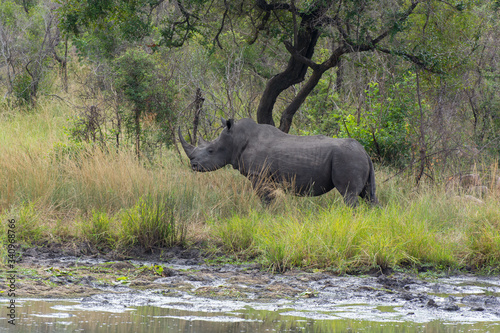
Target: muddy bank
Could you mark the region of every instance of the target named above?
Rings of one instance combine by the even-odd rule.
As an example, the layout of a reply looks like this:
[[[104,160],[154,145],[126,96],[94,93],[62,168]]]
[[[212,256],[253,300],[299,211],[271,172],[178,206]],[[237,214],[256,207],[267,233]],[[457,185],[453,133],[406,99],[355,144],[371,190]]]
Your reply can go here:
[[[400,320],[421,322],[440,320],[454,322],[483,321],[500,322],[500,278],[468,275],[422,278],[400,273],[368,276],[339,276],[326,272],[310,272],[295,270],[280,274],[263,271],[259,264],[207,264],[195,250],[172,249],[167,253],[152,254],[140,260],[117,257],[112,253],[105,255],[83,255],[75,256],[66,250],[43,247],[24,250],[21,261],[18,266],[17,296],[23,298],[79,298],[81,307],[99,309],[103,311],[120,311],[129,307],[147,305],[199,311],[234,311],[249,306],[255,309],[282,311],[291,315],[300,312],[301,316],[326,319],[330,317],[361,318],[368,320]],[[6,290],[6,280],[0,282],[0,290]],[[5,292],[0,297],[6,298]]]

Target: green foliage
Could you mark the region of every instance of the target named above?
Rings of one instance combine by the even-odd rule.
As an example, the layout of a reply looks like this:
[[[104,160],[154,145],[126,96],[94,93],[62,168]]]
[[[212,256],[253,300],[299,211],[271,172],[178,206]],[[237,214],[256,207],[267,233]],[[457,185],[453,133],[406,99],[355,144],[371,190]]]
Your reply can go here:
[[[22,73],[24,74],[17,75],[14,79],[12,83],[13,93],[17,100],[22,104],[31,103],[31,90],[32,78],[26,73]]]
[[[351,137],[358,140],[365,148],[371,156],[389,165],[402,168],[408,164],[412,156],[412,143],[417,132],[414,126],[419,111],[419,107],[416,95],[416,82],[414,73],[408,71],[401,79],[390,86],[385,94],[380,91],[379,84],[375,82],[369,83],[369,88],[365,91],[367,99],[365,112],[357,117],[352,114],[341,115],[339,121],[340,127],[338,137]],[[429,107],[425,102],[421,104],[425,113]]]
[[[176,220],[174,212],[174,203],[171,199],[167,198],[147,196],[147,197],[139,199],[135,206],[120,213],[121,227],[120,241],[122,246],[126,247],[131,246],[139,246],[145,249],[150,250],[161,247],[169,247],[178,244],[183,244],[185,237],[184,230],[181,223]]]
[[[94,210],[92,210],[90,218],[82,221],[80,225],[83,236],[90,242],[100,250],[102,250],[113,246],[116,242],[116,224],[113,217],[109,216],[106,212],[102,212]]]
[[[114,26],[110,26],[97,31],[93,34],[85,33],[72,38],[72,42],[76,49],[81,60],[88,58],[94,60],[99,60],[102,58],[111,58],[115,56],[115,51],[119,44],[117,40],[111,37],[109,30],[113,30]]]
[[[45,235],[46,229],[43,224],[42,219],[42,213],[38,211],[34,202],[28,203],[23,202],[18,208],[11,212],[10,216],[16,219],[16,241],[26,244],[35,244],[42,239],[43,236]]]
[[[72,142],[68,143],[64,142],[56,142],[53,146],[48,155],[53,158],[57,161],[61,161],[67,158],[76,160],[80,157],[83,152],[85,152],[87,147],[81,142]]]
[[[73,36],[78,49],[94,59],[114,59],[122,50],[140,45],[155,53],[163,50],[167,47],[191,47],[186,41],[191,41],[209,50],[210,60],[198,67],[210,66],[218,78],[230,74],[238,62],[231,61],[234,53],[239,54],[254,79],[270,79],[283,68],[288,59],[292,65],[291,55],[284,50],[282,43],[286,41],[296,43],[303,37],[302,44],[308,44],[307,48],[315,49],[313,60],[320,63],[332,56],[331,51],[335,49],[344,54],[371,51],[394,56],[436,73],[450,73],[471,66],[470,55],[478,49],[482,32],[483,2],[464,1],[452,4],[435,1],[422,2],[354,1],[347,3],[312,2],[308,1],[265,6],[263,2],[245,1],[236,3],[224,1],[181,1],[174,3],[163,3],[153,0],[139,0],[129,1],[117,0],[100,2],[71,0],[64,2],[59,10],[62,29]],[[212,103],[221,106],[212,114],[221,113],[220,109],[228,108],[231,115],[239,112],[234,105],[235,100],[248,100],[247,96],[242,96],[229,83],[224,94],[210,91]],[[381,147],[379,153],[389,160],[393,146],[401,146],[403,138],[399,137],[392,142],[381,144],[391,150],[385,153]],[[318,127],[330,131],[338,130],[333,121],[323,121],[317,118],[312,120],[324,123]],[[277,101],[276,110],[282,110],[281,101],[289,101],[286,90]],[[304,74],[298,73],[296,78],[290,77],[290,82],[300,83],[304,78]],[[239,81],[231,76],[217,83],[223,84]],[[249,104],[244,111],[249,114],[256,106]],[[387,64],[387,60],[380,56],[376,61],[380,64]],[[400,128],[388,127],[388,132],[401,132]],[[129,100],[141,99],[134,91],[135,96],[127,95]],[[306,37],[313,30],[319,39]],[[387,137],[388,133],[380,133],[381,138]],[[326,47],[326,40],[334,42]],[[261,61],[264,53],[268,61]],[[332,59],[332,65],[339,59]]]
[[[335,81],[335,75],[332,73],[325,73],[313,92],[311,94],[303,107],[303,112],[307,118],[308,130],[304,131],[306,135],[314,135],[321,134],[329,136],[337,136],[339,131],[339,126],[338,105],[342,103],[339,99],[339,94],[334,89]]]
[[[3,27],[9,29],[5,32],[11,32],[8,30],[20,29],[25,22],[20,16],[19,14],[23,12],[23,8],[19,5],[12,1],[2,1],[0,4],[0,21]]]
[[[115,83],[118,88],[131,106],[131,112],[124,112],[124,119],[127,127],[129,135],[137,140],[141,140],[142,135],[142,142],[149,142],[144,137],[149,134],[143,131],[144,126],[141,126],[141,121],[143,120],[155,123],[160,127],[157,131],[156,142],[160,141],[170,145],[172,138],[166,134],[169,127],[174,120],[173,105],[173,98],[176,90],[173,83],[167,75],[165,67],[161,65],[160,60],[157,56],[148,54],[144,51],[140,49],[130,49],[114,61],[115,79]]]
[[[123,44],[133,44],[137,41],[150,35],[152,31],[151,22],[151,11],[158,5],[158,1],[150,0],[118,1],[114,0],[98,1],[85,1],[72,0],[64,2],[58,10],[60,21],[59,26],[65,33],[70,34],[74,37],[75,44],[80,54],[93,59],[98,59],[102,58],[113,59]]]
[[[143,50],[134,48],[126,51],[119,57],[109,64],[103,64],[100,71],[103,78],[90,80],[89,86],[84,88],[88,96],[82,96],[82,102],[85,106],[80,109],[78,113],[69,119],[69,124],[65,127],[65,131],[71,143],[67,145],[77,148],[83,144],[87,144],[106,150],[112,147],[119,148],[134,142],[139,150],[135,152],[151,158],[163,148],[172,144],[173,140],[171,128],[176,120],[174,98],[177,93],[175,82],[172,78],[171,69],[168,65],[164,64],[162,59],[165,55],[159,52],[155,54],[149,54]],[[88,99],[94,100],[92,105],[88,106]],[[114,95],[113,90],[117,89],[118,93]]]
[[[474,109],[473,118],[474,116],[474,142],[480,147],[486,146],[488,151],[494,156],[500,156],[500,147],[497,143],[500,139],[500,73],[494,68],[488,66],[482,70],[482,76],[477,77],[477,82],[482,92],[478,97],[477,104],[471,101],[472,106]],[[475,92],[473,87],[472,91]]]
[[[304,114],[307,118],[306,130],[300,131],[308,135],[319,134],[344,138],[350,137],[359,141],[365,148],[371,157],[385,164],[400,168],[407,166],[415,153],[414,145],[418,137],[418,127],[416,126],[420,110],[417,98],[416,77],[414,72],[408,71],[396,77],[394,81],[382,86],[377,82],[368,82],[368,88],[363,91],[364,108],[355,109],[350,104],[339,97],[339,92],[334,90],[334,76],[326,75],[319,82],[316,90],[305,104]],[[427,101],[423,99],[422,106],[424,114],[429,114],[431,108]]]
[[[317,91],[313,93],[306,105],[305,113],[309,123],[309,134],[323,134],[343,138],[350,137],[359,141],[365,148],[371,157],[384,163],[397,167],[403,167],[408,164],[412,156],[412,142],[414,142],[415,130],[413,124],[419,108],[416,98],[415,73],[407,72],[383,92],[377,82],[370,82],[364,93],[366,97],[365,110],[356,110],[340,100],[337,92],[332,92],[333,82],[333,77],[327,76],[320,81]],[[424,107],[428,110],[428,105],[424,103]]]
[[[12,1],[1,1],[0,6],[0,29],[2,33],[0,39],[5,56],[0,59],[0,65],[4,68],[7,80],[0,82],[6,82],[8,92],[13,94],[17,102],[34,105],[41,89],[46,91],[51,88],[50,73],[51,68],[53,64],[51,59],[53,49],[57,43],[52,32],[55,28],[55,21],[51,9],[42,1],[23,1],[23,6]]]
[[[415,13],[405,23],[405,30],[392,36],[392,41],[396,46],[393,50],[393,54],[398,55],[408,59],[407,55],[411,54],[422,65],[438,73],[447,73],[459,68],[466,68],[469,64],[469,56],[478,46],[478,41],[482,28],[482,20],[475,9],[478,4],[471,1],[459,2],[455,6],[437,1],[430,1],[417,6]]]
[[[152,84],[155,72],[155,65],[151,57],[147,53],[140,49],[131,49],[128,50],[114,61],[114,68],[116,71],[116,78],[115,82],[118,88],[123,91],[123,93],[128,100],[133,103],[135,107],[139,109],[143,107],[141,104],[145,104],[147,102],[149,95],[149,88]]]

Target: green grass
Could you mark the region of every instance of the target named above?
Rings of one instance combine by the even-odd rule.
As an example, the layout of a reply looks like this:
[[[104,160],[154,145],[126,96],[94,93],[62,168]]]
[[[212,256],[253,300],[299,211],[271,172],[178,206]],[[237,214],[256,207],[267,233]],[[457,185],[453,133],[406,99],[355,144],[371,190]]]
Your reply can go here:
[[[399,267],[471,268],[496,273],[500,268],[500,192],[492,181],[489,193],[480,204],[468,199],[458,189],[446,190],[444,186],[423,184],[417,189],[406,176],[397,176],[384,183],[391,175],[391,170],[376,168],[377,192],[382,207],[373,208],[363,204],[356,209],[347,208],[336,191],[315,198],[293,197],[278,190],[275,202],[265,208],[254,193],[249,182],[235,170],[228,168],[210,173],[192,173],[185,157],[181,157],[173,150],[164,152],[161,158],[150,163],[137,161],[132,149],[106,152],[86,147],[74,147],[65,136],[64,127],[72,110],[63,104],[41,100],[39,109],[31,112],[0,109],[0,219],[15,218],[18,222],[17,241],[29,245],[45,241],[68,242],[85,240],[101,250],[112,249],[124,251],[133,246],[147,250],[175,245],[205,244],[207,249],[213,249],[240,260],[258,260],[271,269],[282,271],[295,267],[326,269],[340,273]],[[485,181],[498,178],[497,164],[480,168]]]
[[[80,221],[80,228],[82,236],[88,241],[99,249],[102,250],[113,247],[117,240],[117,236],[116,225],[114,217],[105,212],[99,211],[92,211],[89,217]]]
[[[154,248],[167,247],[184,243],[185,239],[185,232],[184,221],[177,221],[174,211],[174,203],[171,199],[159,197],[154,198],[152,197],[140,198],[134,207],[124,211],[120,215],[121,223],[120,236],[121,246],[125,247],[137,245],[149,250]]]
[[[460,256],[455,255],[465,250],[462,246],[464,231],[459,226],[453,231],[431,223],[426,219],[422,219],[419,213],[420,205],[416,203],[410,207],[403,208],[396,203],[380,208],[361,207],[354,210],[344,206],[337,206],[317,212],[288,212],[279,216],[267,213],[252,213],[244,217],[239,216],[212,223],[227,251],[257,253],[262,257],[264,264],[281,271],[294,267],[327,268],[340,273],[377,267],[386,268],[404,265],[432,264],[436,266],[449,266],[458,267],[462,265]],[[431,211],[428,217],[433,218]]]

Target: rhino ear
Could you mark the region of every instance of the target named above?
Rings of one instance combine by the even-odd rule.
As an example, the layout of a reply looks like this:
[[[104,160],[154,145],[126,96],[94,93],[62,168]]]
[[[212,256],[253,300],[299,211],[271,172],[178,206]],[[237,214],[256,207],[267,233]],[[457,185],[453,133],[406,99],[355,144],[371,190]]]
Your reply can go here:
[[[207,142],[200,136],[198,139],[198,146],[200,146],[206,144]]]
[[[222,126],[225,127],[227,127],[228,131],[229,131],[234,124],[234,119],[230,119],[226,120],[222,117],[221,118]]]

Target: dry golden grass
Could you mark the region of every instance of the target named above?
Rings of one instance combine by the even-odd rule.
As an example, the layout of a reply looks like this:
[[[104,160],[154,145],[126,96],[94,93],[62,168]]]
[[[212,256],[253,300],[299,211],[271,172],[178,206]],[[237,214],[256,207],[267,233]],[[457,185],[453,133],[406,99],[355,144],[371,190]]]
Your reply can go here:
[[[489,188],[484,198],[457,188],[422,183],[417,189],[405,176],[397,176],[384,183],[392,171],[377,168],[378,196],[382,207],[373,208],[363,204],[355,210],[346,207],[336,190],[317,198],[297,197],[278,191],[274,202],[268,207],[263,206],[246,179],[235,170],[227,168],[212,173],[195,173],[191,171],[184,156],[179,157],[174,150],[164,152],[156,161],[137,160],[132,150],[108,151],[72,145],[63,132],[71,108],[61,103],[41,101],[39,110],[31,113],[8,110],[0,111],[0,214],[1,218],[15,218],[19,221],[18,240],[24,242],[86,240],[98,247],[116,248],[133,245],[145,246],[168,245],[150,235],[159,229],[167,238],[171,230],[162,229],[172,215],[176,235],[184,234],[168,244],[180,243],[187,244],[204,242],[240,257],[257,257],[268,266],[280,270],[296,267],[327,268],[340,272],[373,267],[393,267],[401,265],[431,265],[437,267],[474,267],[497,271],[500,266],[500,190],[497,180],[499,176],[497,163],[480,167],[482,183]],[[138,230],[150,230],[141,235],[137,236]],[[160,204],[169,202],[167,209]]]

